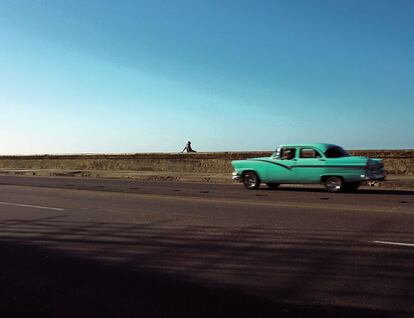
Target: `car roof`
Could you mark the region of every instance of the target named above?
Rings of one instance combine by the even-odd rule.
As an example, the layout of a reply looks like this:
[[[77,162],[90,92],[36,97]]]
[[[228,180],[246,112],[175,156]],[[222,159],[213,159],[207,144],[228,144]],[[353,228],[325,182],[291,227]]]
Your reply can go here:
[[[337,145],[326,143],[307,143],[305,144],[284,144],[279,146],[282,147],[306,147],[315,148],[319,150],[324,153],[324,152],[330,148],[335,147],[340,147]]]

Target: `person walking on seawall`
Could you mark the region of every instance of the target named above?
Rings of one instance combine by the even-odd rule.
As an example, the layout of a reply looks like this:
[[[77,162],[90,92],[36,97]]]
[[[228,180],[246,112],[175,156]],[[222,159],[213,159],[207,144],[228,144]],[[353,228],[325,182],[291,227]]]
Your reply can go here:
[[[192,149],[191,144],[191,143],[189,140],[186,145],[182,151],[182,152],[186,151],[189,152],[196,152],[196,151]]]

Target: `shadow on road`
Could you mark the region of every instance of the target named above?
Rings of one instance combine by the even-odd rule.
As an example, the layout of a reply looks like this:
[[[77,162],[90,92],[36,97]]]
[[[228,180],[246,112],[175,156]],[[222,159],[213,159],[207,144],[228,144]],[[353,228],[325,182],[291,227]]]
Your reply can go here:
[[[413,256],[411,251],[388,251],[384,262],[381,258],[385,252],[366,251],[336,237],[337,233],[308,231],[296,233],[290,229],[272,230],[254,227],[235,229],[198,226],[184,227],[180,229],[168,227],[172,220],[143,224],[102,223],[88,222],[68,222],[63,217],[39,219],[29,221],[9,220],[0,222],[0,314],[4,317],[256,317],[399,317],[397,312],[367,309],[383,302],[389,305],[390,295],[374,288],[396,280],[401,284],[393,293],[390,300],[408,304],[413,300],[414,264],[406,260]],[[333,292],[339,294],[347,305],[315,305],[315,297],[328,296]],[[374,263],[384,273],[379,283],[370,271]],[[363,297],[366,309],[358,309],[353,300]],[[340,237],[357,238],[355,233],[343,232]],[[350,244],[348,252],[339,249],[345,244]],[[290,235],[289,241],[283,238],[288,231]],[[404,261],[404,271],[397,265]]]
[[[414,190],[409,190],[387,189],[372,189],[362,188],[355,191],[348,193],[357,194],[366,194],[389,195],[403,195],[414,196]],[[284,191],[289,192],[310,192],[325,193],[329,193],[323,188],[308,188],[297,186],[299,187],[286,187],[282,185],[280,188],[275,189],[271,189],[265,186],[263,186],[258,189],[253,191],[273,191],[280,192]],[[338,195],[343,194],[342,192]]]

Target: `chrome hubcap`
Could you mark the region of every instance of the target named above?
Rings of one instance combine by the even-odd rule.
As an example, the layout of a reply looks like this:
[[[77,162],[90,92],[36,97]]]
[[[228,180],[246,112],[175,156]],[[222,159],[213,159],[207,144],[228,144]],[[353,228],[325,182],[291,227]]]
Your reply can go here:
[[[246,185],[250,188],[254,187],[255,186],[257,181],[254,175],[248,174],[247,174],[244,179]]]
[[[341,189],[342,183],[341,179],[337,178],[329,178],[327,181],[326,186],[329,190],[333,190],[332,191]]]

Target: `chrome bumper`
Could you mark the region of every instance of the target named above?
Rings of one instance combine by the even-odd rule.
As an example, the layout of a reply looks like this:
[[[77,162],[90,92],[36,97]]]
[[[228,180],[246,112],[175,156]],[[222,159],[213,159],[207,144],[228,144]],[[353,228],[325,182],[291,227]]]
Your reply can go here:
[[[233,181],[237,181],[241,182],[242,180],[242,179],[241,175],[236,172],[233,172],[232,175],[232,179]]]
[[[375,174],[365,173],[367,174],[363,174],[359,177],[361,177],[361,180],[366,181],[385,181],[386,179],[385,175],[383,174]]]

